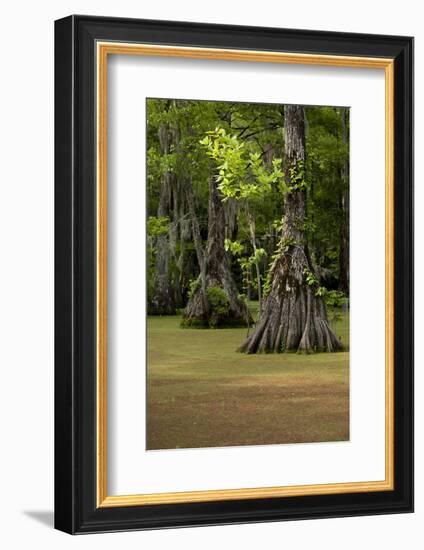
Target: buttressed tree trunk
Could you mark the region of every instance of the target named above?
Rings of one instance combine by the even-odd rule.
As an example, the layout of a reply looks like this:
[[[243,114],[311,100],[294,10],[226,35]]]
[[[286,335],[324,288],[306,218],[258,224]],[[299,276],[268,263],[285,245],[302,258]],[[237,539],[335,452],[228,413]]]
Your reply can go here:
[[[284,123],[285,143],[285,179],[289,190],[285,198],[285,213],[283,219],[282,235],[270,273],[270,288],[254,331],[241,346],[240,351],[248,353],[296,351],[308,353],[315,351],[334,351],[342,349],[341,343],[328,325],[325,304],[322,298],[317,295],[318,286],[310,257],[303,227],[306,216],[306,188],[303,178],[303,169],[305,162],[305,123],[303,106],[286,106]]]
[[[183,315],[182,326],[187,327],[210,327],[245,326],[250,319],[250,315],[245,304],[239,297],[237,288],[230,269],[229,259],[224,247],[225,233],[225,215],[221,192],[218,189],[216,179],[212,176],[209,181],[208,224],[208,236],[206,248],[202,258],[201,272]]]

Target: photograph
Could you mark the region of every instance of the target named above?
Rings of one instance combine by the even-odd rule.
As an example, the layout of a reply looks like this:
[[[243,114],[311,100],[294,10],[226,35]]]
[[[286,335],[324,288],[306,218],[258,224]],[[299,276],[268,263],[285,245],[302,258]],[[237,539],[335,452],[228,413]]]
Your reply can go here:
[[[88,2],[19,0],[3,3],[1,112],[0,215],[1,233],[0,362],[3,376],[0,388],[1,452],[0,547],[6,550],[267,550],[416,550],[423,547],[424,493],[424,351],[419,339],[424,332],[424,170],[424,32],[422,3],[410,0],[382,3],[359,0],[345,5],[329,0],[234,2],[95,0]]]
[[[291,542],[300,549],[305,527],[354,516],[372,526],[370,515],[403,514],[414,511],[414,420],[413,163],[414,22],[397,29],[402,13],[393,18],[352,9],[348,17],[311,2],[299,20],[299,11],[256,10],[250,22],[228,2],[213,21],[185,20],[180,8],[170,4],[165,20],[132,11],[122,16],[65,14],[55,20],[54,85],[54,528],[68,534],[113,533],[195,527],[293,521]],[[37,219],[8,263],[17,282],[28,275],[28,249],[39,255],[39,237],[27,248],[36,228],[45,220],[34,200],[22,200],[22,186],[8,184],[20,200],[7,227],[22,223],[21,208]],[[38,178],[29,177],[39,161],[11,163],[10,184],[28,164],[27,193],[53,212],[49,198],[39,193],[46,171]],[[419,524],[405,518],[376,531],[397,547]],[[21,104],[41,119],[36,129],[48,130],[41,105],[51,108],[51,99],[34,86],[38,100]],[[12,73],[26,83],[38,66],[20,61]],[[345,521],[337,520],[341,528],[331,536],[338,545],[346,538]],[[194,547],[217,546],[217,539],[200,535]],[[308,547],[320,540],[331,546],[327,533],[310,534]],[[49,145],[49,139],[34,139],[28,151]],[[26,384],[38,404],[41,393],[31,381]],[[26,137],[15,120],[10,136]],[[28,376],[39,375],[30,356]],[[40,297],[40,283],[35,281],[33,296]],[[26,318],[18,306],[19,328]],[[362,541],[348,537],[356,548]]]
[[[146,243],[147,349],[146,450],[158,450],[349,441],[349,150],[350,107],[346,106],[279,104],[164,98],[146,98]]]

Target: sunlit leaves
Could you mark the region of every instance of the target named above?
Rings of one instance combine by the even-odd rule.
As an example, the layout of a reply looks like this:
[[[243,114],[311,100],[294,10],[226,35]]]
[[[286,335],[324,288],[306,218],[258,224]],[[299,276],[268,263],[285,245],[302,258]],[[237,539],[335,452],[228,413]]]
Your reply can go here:
[[[256,198],[260,197],[270,191],[272,183],[280,184],[284,177],[281,167],[281,159],[273,159],[271,170],[267,168],[262,160],[260,152],[253,150],[248,141],[243,141],[234,134],[229,134],[223,127],[216,127],[213,131],[209,131],[199,143],[205,148],[208,156],[215,161],[217,173],[216,178],[220,190],[224,196],[224,200],[231,198],[238,200]]]
[[[168,232],[170,220],[167,216],[162,216],[158,217],[154,216],[149,216],[147,223],[147,233],[149,237],[156,237],[160,235],[165,234]]]
[[[244,251],[244,246],[239,242],[241,241],[231,241],[230,239],[226,238],[224,244],[225,250],[235,256],[240,256]]]

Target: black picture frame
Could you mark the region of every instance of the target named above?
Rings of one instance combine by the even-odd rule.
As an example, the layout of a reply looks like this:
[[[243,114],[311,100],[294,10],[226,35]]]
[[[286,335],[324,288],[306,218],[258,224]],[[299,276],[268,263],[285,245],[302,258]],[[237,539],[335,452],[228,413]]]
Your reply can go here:
[[[300,30],[141,20],[73,15],[55,22],[55,528],[73,534],[140,529],[256,522],[408,512],[413,511],[413,39],[409,37],[356,34]],[[394,491],[384,491],[190,503],[98,508],[96,502],[96,162],[95,44],[98,40],[236,49],[368,57],[391,58],[395,63],[394,98],[394,278],[395,282],[394,299],[395,324],[394,337]]]

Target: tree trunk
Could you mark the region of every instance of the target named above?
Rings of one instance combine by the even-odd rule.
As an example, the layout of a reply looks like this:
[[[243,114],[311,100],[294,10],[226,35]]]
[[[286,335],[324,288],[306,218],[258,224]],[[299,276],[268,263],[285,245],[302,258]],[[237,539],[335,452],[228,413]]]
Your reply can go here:
[[[257,287],[258,298],[259,314],[262,309],[262,286],[260,268],[259,261],[257,257],[256,232],[256,227],[255,220],[253,216],[247,206],[246,211],[246,215],[248,222],[250,237],[253,250],[253,254],[255,259],[254,262],[256,275]]]
[[[222,197],[214,177],[209,179],[208,228],[208,240],[201,267],[201,273],[183,315],[182,326],[187,327],[206,327],[245,326],[250,318],[246,305],[238,296],[238,291],[231,272],[228,257],[224,247],[225,231],[225,215]]]
[[[343,219],[340,228],[340,239],[339,262],[339,290],[343,291],[348,297],[349,293],[349,272],[350,268],[349,257],[349,222],[350,218],[349,187],[349,161],[347,160],[342,167],[341,174],[343,186],[343,189],[341,193],[340,204]],[[343,143],[347,143],[348,139],[348,128],[347,126],[349,113],[348,109],[344,109],[342,116],[342,137]]]
[[[166,171],[162,176],[161,181],[159,203],[157,217],[170,217],[170,227],[168,232],[158,236],[155,242],[156,255],[155,256],[155,268],[152,293],[148,309],[150,315],[172,315],[176,313],[176,296],[175,287],[170,268],[170,263],[173,247],[175,248],[176,233],[175,220],[171,219],[173,196],[175,192],[176,182],[175,174],[170,171]],[[165,123],[159,127],[159,137],[162,155],[167,155],[178,140],[178,130],[169,124]]]
[[[305,160],[305,127],[303,106],[286,106],[284,123],[285,143],[285,179],[289,190],[286,196],[282,235],[270,273],[271,286],[255,329],[242,345],[240,351],[248,353],[296,351],[308,353],[315,351],[334,351],[342,349],[341,343],[328,325],[325,305],[323,299],[317,295],[318,286],[309,253],[303,228],[306,216],[306,191],[303,175]]]

